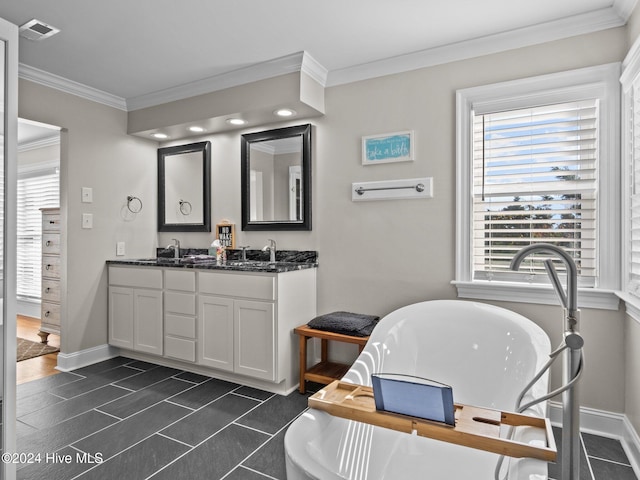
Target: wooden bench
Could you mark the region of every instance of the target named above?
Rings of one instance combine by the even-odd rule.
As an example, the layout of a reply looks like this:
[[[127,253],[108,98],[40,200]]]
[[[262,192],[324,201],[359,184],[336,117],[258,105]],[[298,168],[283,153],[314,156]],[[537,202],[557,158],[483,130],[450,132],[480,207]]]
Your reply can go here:
[[[299,389],[300,393],[306,393],[306,387],[305,383],[307,380],[323,384],[329,384],[335,380],[341,379],[351,366],[348,365],[328,361],[328,340],[346,343],[357,344],[361,353],[362,351],[369,338],[369,337],[361,337],[342,334],[310,328],[307,324],[294,328],[294,331],[299,337],[300,371],[300,384]],[[309,338],[321,338],[321,362],[307,369],[307,342]]]

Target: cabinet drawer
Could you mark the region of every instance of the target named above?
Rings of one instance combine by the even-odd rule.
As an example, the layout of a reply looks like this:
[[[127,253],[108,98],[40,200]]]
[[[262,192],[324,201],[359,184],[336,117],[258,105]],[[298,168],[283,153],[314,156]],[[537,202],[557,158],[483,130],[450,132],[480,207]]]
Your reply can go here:
[[[56,233],[44,233],[42,236],[42,254],[60,254],[60,234]]]
[[[173,314],[165,314],[165,334],[190,338],[195,338],[196,334],[196,323],[195,316],[191,317]]]
[[[109,267],[109,285],[115,285],[148,288],[161,289],[163,285],[162,276],[162,270],[151,268],[138,268],[116,267]]]
[[[165,312],[169,312],[187,315],[196,315],[196,303],[195,294],[171,292],[165,292]]]
[[[42,228],[43,232],[60,232],[60,214],[43,214],[42,219]]]
[[[43,301],[41,305],[41,321],[47,324],[60,326],[60,305]]]
[[[165,356],[187,361],[195,362],[195,354],[196,348],[195,341],[166,336],[165,339],[164,351],[165,349]]]
[[[60,279],[60,256],[49,256],[43,255],[42,260],[42,276],[48,278],[53,278]]]
[[[196,285],[195,275],[195,271],[184,271],[171,269],[165,271],[165,289],[192,292],[196,291],[195,283]]]
[[[60,282],[57,280],[52,280],[42,279],[42,300],[49,301],[59,302],[60,298]]]
[[[276,296],[275,293],[275,277],[271,276],[243,275],[236,275],[229,273],[208,273],[198,272],[199,276],[199,292],[227,296],[244,297],[265,300],[274,300]]]

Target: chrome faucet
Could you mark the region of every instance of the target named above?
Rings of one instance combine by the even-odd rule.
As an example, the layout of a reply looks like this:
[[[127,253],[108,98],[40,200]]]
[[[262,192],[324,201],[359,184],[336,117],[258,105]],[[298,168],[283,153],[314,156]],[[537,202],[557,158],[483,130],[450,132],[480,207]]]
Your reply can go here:
[[[175,238],[171,240],[175,243],[167,245],[166,249],[173,249],[174,251],[174,258],[179,260],[180,256],[180,244],[179,240]]]
[[[577,307],[577,269],[573,258],[564,250],[554,245],[542,243],[528,246],[520,250],[513,258],[509,267],[513,270],[517,270],[525,257],[533,253],[542,253],[553,254],[559,257],[565,265],[567,274],[567,289],[565,293],[551,259],[545,259],[544,264],[548,275],[564,309],[564,345],[560,348],[564,349],[563,364],[563,383],[567,388],[563,391],[562,441],[561,480],[576,480],[580,478],[580,467],[579,402],[576,382],[583,368],[583,358],[582,349],[584,342],[578,331],[579,311]]]
[[[247,261],[246,254],[246,250],[251,247],[247,246],[238,246],[238,248],[242,250],[242,255],[241,260],[242,262],[246,262]]]
[[[555,254],[562,260],[565,265],[567,273],[567,289],[566,294],[563,288],[551,259],[544,260],[545,268],[560,301],[566,311],[566,329],[573,331],[577,326],[577,317],[578,313],[577,306],[577,269],[573,258],[564,250],[552,244],[541,243],[530,245],[522,249],[512,258],[510,268],[517,271],[526,256],[535,253],[542,253]]]
[[[267,251],[267,249],[270,253],[270,261],[271,263],[275,263],[276,259],[276,244],[275,240],[271,239],[268,239],[269,243],[270,244],[264,247],[263,247],[262,251]]]

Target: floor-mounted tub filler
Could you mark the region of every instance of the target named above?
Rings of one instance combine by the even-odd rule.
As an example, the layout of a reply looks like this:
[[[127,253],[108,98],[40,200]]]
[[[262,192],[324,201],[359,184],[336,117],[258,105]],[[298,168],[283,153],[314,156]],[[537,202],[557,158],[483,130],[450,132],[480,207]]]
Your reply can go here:
[[[442,381],[453,387],[454,402],[506,411],[510,411],[548,394],[548,374],[544,372],[523,398],[519,398],[521,392],[547,363],[551,350],[549,339],[545,332],[533,322],[516,313],[496,306],[459,300],[435,300],[409,305],[389,314],[379,322],[364,349],[341,381],[370,386],[372,373],[399,373]],[[315,409],[309,409],[290,426],[285,437],[287,480],[312,479],[337,479],[366,480],[429,478],[438,479],[493,479],[500,456],[496,454],[336,417]],[[535,458],[505,458],[500,476],[512,479],[542,480],[547,478],[547,462]],[[514,437],[520,441],[538,443],[544,441],[544,434],[532,429],[517,428]],[[527,408],[523,413],[542,417],[546,416],[546,401]]]

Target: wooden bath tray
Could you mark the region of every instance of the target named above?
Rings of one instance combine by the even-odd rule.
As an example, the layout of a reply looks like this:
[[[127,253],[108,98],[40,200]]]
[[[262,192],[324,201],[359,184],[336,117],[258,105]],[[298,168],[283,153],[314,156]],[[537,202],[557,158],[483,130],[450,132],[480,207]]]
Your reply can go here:
[[[455,404],[455,427],[423,419],[376,410],[372,387],[335,381],[307,399],[309,406],[321,410],[338,417],[358,421],[407,433],[416,431],[417,435],[517,458],[528,457],[552,462],[556,462],[557,450],[550,423],[548,419],[460,404]],[[500,425],[515,426],[525,426],[542,429],[545,433],[546,446],[537,446],[500,437]]]

